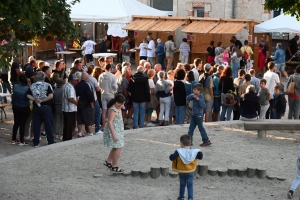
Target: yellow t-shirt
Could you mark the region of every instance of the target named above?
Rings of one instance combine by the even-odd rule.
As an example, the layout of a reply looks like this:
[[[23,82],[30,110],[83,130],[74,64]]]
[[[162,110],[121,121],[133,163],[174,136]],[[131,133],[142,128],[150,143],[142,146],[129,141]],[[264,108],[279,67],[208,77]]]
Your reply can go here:
[[[249,59],[250,59],[250,55],[254,54],[253,53],[252,48],[249,46],[242,46],[240,50],[241,50],[241,51],[243,55],[245,50],[248,54]]]

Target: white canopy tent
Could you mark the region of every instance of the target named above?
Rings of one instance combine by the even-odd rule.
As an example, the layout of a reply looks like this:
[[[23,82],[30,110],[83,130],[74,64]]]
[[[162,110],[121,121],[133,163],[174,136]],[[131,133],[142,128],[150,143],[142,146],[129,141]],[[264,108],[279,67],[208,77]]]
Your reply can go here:
[[[148,6],[136,0],[81,0],[80,3],[76,3],[75,5],[71,5],[71,12],[70,16],[72,21],[89,22],[95,22],[116,23],[123,24],[132,22],[132,15],[155,16],[166,16],[168,12],[158,10]]]
[[[282,14],[278,16],[262,23],[254,26],[254,33],[272,33],[276,32],[295,33],[300,33],[300,21],[297,21],[296,17],[292,17],[291,15],[286,15]]]

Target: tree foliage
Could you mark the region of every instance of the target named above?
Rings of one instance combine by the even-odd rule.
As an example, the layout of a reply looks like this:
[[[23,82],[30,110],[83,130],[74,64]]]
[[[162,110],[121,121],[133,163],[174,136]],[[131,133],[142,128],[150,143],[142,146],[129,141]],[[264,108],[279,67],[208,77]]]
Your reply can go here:
[[[290,14],[293,16],[296,16],[299,21],[300,17],[300,1],[298,0],[266,0],[265,3],[265,9],[270,10],[278,10],[283,9],[285,13]]]
[[[53,34],[64,39],[69,39],[78,36],[78,30],[74,25],[70,18],[71,6],[67,3],[73,4],[80,1],[78,0],[8,0],[0,1],[0,42],[5,39],[9,43],[0,46],[0,67],[7,67],[12,57],[13,52],[23,47],[17,44],[21,41],[28,42],[37,37],[43,37],[49,34]]]

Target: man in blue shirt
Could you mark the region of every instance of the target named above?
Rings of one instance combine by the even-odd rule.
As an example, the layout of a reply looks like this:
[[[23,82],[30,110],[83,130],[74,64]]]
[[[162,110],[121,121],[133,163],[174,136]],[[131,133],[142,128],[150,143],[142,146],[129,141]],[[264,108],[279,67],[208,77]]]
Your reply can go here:
[[[217,69],[217,72],[213,74],[213,79],[214,97],[214,101],[212,117],[212,121],[219,121],[219,116],[221,104],[221,91],[219,89],[219,82],[220,76],[224,69],[224,66],[220,65]]]

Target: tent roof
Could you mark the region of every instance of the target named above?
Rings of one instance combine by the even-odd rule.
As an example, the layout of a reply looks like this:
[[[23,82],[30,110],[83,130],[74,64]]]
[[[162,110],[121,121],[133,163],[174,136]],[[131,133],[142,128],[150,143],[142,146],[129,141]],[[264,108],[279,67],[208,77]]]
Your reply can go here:
[[[297,21],[296,17],[292,17],[291,15],[286,15],[282,14],[278,16],[262,23],[258,25],[255,25],[254,30],[255,33],[261,33],[278,32],[297,33],[299,33],[300,31],[300,22],[298,21]]]
[[[81,0],[80,3],[76,3],[75,5],[71,5],[71,12],[70,16],[72,21],[93,22],[119,23],[128,23],[132,21],[132,15],[156,16],[167,16],[167,12],[161,11],[148,6],[135,0]]]

